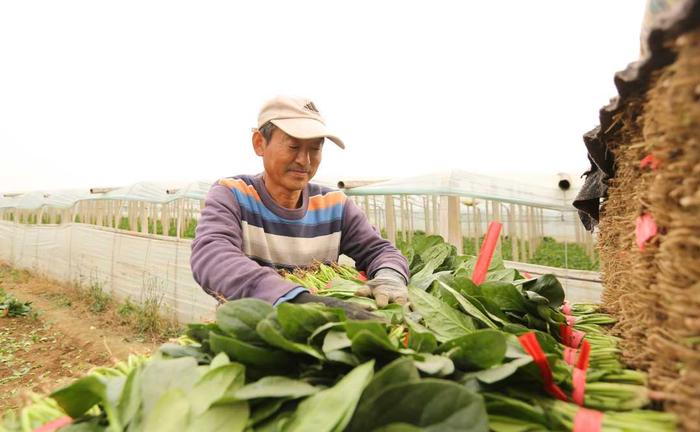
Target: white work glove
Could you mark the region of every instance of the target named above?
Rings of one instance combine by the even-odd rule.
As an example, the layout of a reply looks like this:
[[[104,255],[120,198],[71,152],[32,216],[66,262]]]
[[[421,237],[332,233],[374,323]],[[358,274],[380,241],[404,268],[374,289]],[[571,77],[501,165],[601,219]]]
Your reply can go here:
[[[365,286],[357,290],[356,295],[374,298],[378,307],[381,308],[385,306],[389,303],[396,303],[402,305],[406,304],[408,297],[408,292],[405,279],[400,273],[392,269],[386,268],[382,268],[376,272],[374,278],[368,281]]]

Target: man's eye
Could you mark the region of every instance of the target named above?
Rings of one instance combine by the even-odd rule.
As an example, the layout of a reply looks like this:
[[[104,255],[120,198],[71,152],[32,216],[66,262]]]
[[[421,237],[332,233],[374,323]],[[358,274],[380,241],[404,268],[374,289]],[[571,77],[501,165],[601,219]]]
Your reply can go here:
[[[289,146],[290,149],[294,150],[298,150],[299,148],[299,146]]]

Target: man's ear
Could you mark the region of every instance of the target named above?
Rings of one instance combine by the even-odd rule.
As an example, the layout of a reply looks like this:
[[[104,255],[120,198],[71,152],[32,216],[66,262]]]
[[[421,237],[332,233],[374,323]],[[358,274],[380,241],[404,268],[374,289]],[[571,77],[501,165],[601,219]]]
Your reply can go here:
[[[264,151],[266,144],[265,140],[262,134],[258,131],[254,131],[252,138],[252,142],[254,150],[257,155],[261,157],[264,155]]]

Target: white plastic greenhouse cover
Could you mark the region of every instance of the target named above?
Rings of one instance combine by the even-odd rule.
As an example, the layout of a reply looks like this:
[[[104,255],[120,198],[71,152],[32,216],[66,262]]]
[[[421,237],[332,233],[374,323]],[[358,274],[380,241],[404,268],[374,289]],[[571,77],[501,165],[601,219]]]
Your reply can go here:
[[[25,210],[35,210],[45,206],[48,207],[63,209],[72,207],[76,201],[91,198],[90,191],[76,190],[64,190],[62,191],[54,191],[48,192],[40,191],[27,193],[13,197],[0,197],[0,209],[14,208]]]
[[[58,225],[31,225],[0,221],[0,259],[17,268],[28,269],[53,279],[68,283],[78,283],[88,286],[96,284],[119,300],[130,299],[140,304],[150,297],[158,297],[166,308],[163,312],[169,315],[174,314],[180,322],[199,322],[213,319],[217,302],[203,291],[193,278],[190,265],[191,240],[129,232],[122,232],[109,228],[73,223]]]
[[[36,210],[46,206],[63,209],[72,207],[76,202],[86,200],[112,200],[135,201],[158,203],[166,203],[181,199],[204,200],[215,181],[195,181],[180,187],[170,187],[162,183],[152,182],[140,182],[103,193],[92,194],[86,190],[38,191],[25,193],[21,195],[9,197],[0,196],[0,209]],[[324,181],[317,181],[317,183],[328,186],[332,186],[332,182]],[[168,189],[176,189],[176,193],[168,193]]]
[[[36,210],[45,207],[64,209],[72,207],[76,202],[86,200],[112,200],[141,201],[157,203],[165,203],[184,198],[198,200],[204,200],[213,182],[196,181],[177,189],[176,193],[168,194],[166,186],[158,183],[148,182],[140,182],[105,193],[92,194],[88,191],[82,190],[40,191],[25,193],[17,196],[7,197],[0,196],[0,209]]]
[[[563,211],[573,211],[573,207],[562,191],[555,186],[548,187],[483,175],[470,173],[459,170],[453,170],[400,179],[395,179],[360,187],[345,190],[346,195],[440,195],[470,197],[545,208]]]
[[[150,182],[140,182],[105,193],[87,198],[93,200],[116,200],[137,201],[157,203],[165,203],[182,198],[198,199],[204,199],[213,182],[206,182],[198,181],[189,184],[181,188],[177,188],[177,192],[173,194],[167,194],[168,188],[160,183]]]

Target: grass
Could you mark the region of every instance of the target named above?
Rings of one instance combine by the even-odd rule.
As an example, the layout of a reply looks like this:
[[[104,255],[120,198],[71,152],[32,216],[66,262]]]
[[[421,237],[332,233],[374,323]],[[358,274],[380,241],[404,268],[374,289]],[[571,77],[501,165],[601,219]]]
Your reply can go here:
[[[110,294],[103,292],[102,285],[94,281],[86,291],[87,297],[89,304],[89,308],[92,312],[97,313],[101,313],[107,310],[107,308],[111,305],[112,301],[112,297]]]
[[[151,335],[158,335],[164,338],[176,337],[181,334],[182,328],[175,320],[166,318],[162,314],[162,297],[151,296],[146,298],[142,304],[135,303],[129,298],[119,305],[116,311],[119,316],[124,320],[123,322],[130,326],[140,337]]]
[[[117,302],[110,293],[105,292],[101,283],[92,280],[88,287],[84,288],[78,283],[74,283],[75,293],[73,297],[62,293],[55,293],[47,296],[60,306],[71,307],[78,302],[83,303],[91,313],[115,317],[119,324],[127,327],[136,334],[137,338],[143,340],[147,338],[162,340],[178,336],[182,333],[182,328],[174,318],[168,318],[163,300],[162,287],[157,287],[154,281],[149,282],[145,287],[143,297],[140,303],[127,298],[122,302]]]
[[[599,258],[597,252],[594,252],[593,260],[588,256],[583,245],[571,242],[567,243],[559,242],[550,237],[544,237],[535,251],[531,259],[524,258],[529,247],[526,241],[522,243],[520,249],[520,262],[535,264],[552,267],[564,268],[568,264],[568,269],[599,271]],[[505,236],[499,244],[503,260],[513,260],[512,251],[512,239]],[[462,253],[466,255],[476,255],[476,244],[473,238],[463,237],[463,249]],[[404,237],[401,232],[397,232],[397,247],[405,243]],[[415,236],[421,236],[426,235],[421,231],[416,231]],[[483,240],[483,236],[479,240],[479,245]],[[386,236],[383,230],[381,235]]]
[[[558,242],[551,238],[545,237],[532,258],[531,263],[555,267],[563,267],[567,264],[570,269],[590,270],[599,271],[599,255],[594,250],[593,259],[588,256],[583,246],[576,243],[570,243],[566,244]]]
[[[182,333],[182,328],[174,318],[167,317],[164,304],[163,283],[156,278],[150,278],[146,283],[143,296],[140,303],[135,302],[128,298],[116,308],[116,312],[140,337],[157,335],[163,338],[168,338],[177,336]]]

